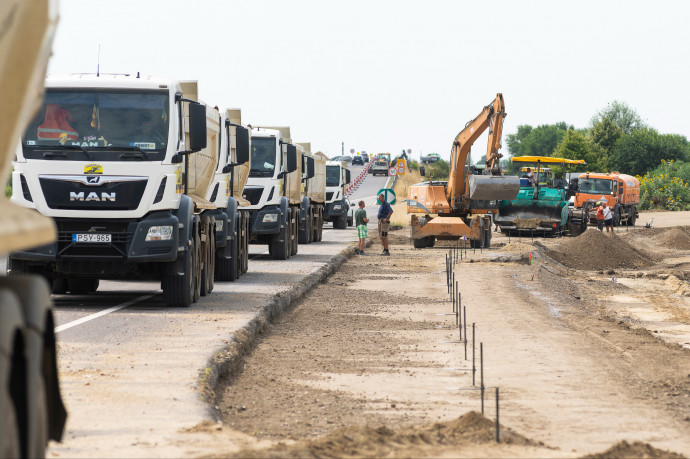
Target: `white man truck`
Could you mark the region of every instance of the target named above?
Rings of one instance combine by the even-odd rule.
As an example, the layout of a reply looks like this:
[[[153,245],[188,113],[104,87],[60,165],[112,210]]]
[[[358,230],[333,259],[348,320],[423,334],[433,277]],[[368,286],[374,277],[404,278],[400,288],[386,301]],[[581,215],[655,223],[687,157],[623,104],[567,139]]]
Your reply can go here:
[[[60,441],[65,424],[66,414],[59,391],[56,349],[55,323],[48,285],[41,276],[2,276],[0,278],[0,457],[44,457],[48,439]],[[57,21],[57,4],[48,0],[11,0],[0,2],[0,125],[0,175],[4,184],[21,133],[40,105],[46,68]],[[14,250],[25,250],[55,241],[55,226],[52,220],[12,203],[3,194],[0,198],[0,254],[4,256]]]
[[[44,103],[25,131],[17,154],[13,176],[13,203],[53,218],[57,226],[58,241],[30,250],[12,251],[9,262],[10,273],[39,273],[51,280],[54,293],[86,294],[97,289],[99,279],[125,279],[160,280],[166,305],[187,307],[213,289],[216,234],[215,218],[208,212],[217,208],[207,197],[214,179],[219,153],[219,137],[223,132],[218,111],[196,101],[196,84],[169,79],[123,75],[73,75],[65,77],[47,77]]]
[[[297,143],[297,147],[300,151],[302,155],[302,202],[300,210],[299,244],[303,244],[322,241],[322,238],[325,206],[326,188],[326,160],[323,156],[311,154],[311,143]]]
[[[251,203],[247,208],[250,213],[250,242],[268,245],[271,258],[284,260],[297,253],[298,246],[299,219],[301,203],[301,163],[296,146],[291,141],[289,127],[258,127],[251,130],[251,166],[248,180],[242,196]]]
[[[347,226],[347,216],[349,208],[345,193],[345,188],[350,182],[351,178],[349,169],[346,168],[346,163],[338,161],[328,161],[326,164],[326,214],[325,219],[333,223],[333,227],[337,229],[345,229]]]

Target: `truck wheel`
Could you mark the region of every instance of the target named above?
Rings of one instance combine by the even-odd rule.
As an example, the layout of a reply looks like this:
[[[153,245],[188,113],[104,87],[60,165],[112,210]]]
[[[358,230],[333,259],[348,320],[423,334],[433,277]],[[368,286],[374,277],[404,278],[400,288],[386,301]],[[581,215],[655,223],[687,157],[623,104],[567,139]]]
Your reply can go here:
[[[248,257],[249,249],[248,251],[249,243],[249,217],[248,212],[244,218],[245,231],[244,231],[242,240],[239,247],[243,248],[241,250],[240,258],[242,261],[240,275],[245,274],[248,270]]]
[[[290,246],[289,234],[291,226],[291,220],[288,220],[283,228],[278,234],[274,235],[270,243],[269,252],[273,259],[280,260],[287,260],[291,249]]]
[[[426,237],[418,239],[413,239],[413,244],[414,248],[422,249],[427,247],[427,241]]]
[[[71,294],[78,295],[82,295],[92,293],[98,289],[99,283],[99,279],[77,278],[71,278],[67,280],[69,290]]]
[[[28,457],[34,457],[36,458],[45,457],[45,450],[48,444],[48,411],[45,384],[42,376],[38,378],[36,390],[31,396],[36,400],[36,404],[35,411],[31,417],[30,424],[33,430],[29,446]]]
[[[238,269],[240,264],[238,258],[238,242],[237,237],[232,240],[227,242],[229,246],[230,257],[226,258],[224,255],[225,249],[220,249],[216,261],[216,270],[218,281],[233,281],[237,279],[238,275]]]
[[[200,238],[199,227],[200,223],[198,222],[194,225],[193,244],[193,270],[192,270],[194,282],[194,289],[193,302],[195,303],[199,300],[200,296],[201,278],[201,243]]]
[[[631,214],[628,218],[627,225],[630,226],[634,226],[636,221],[636,216],[635,209],[632,209]]]
[[[209,217],[202,220],[202,226],[206,241],[201,247],[202,253],[201,287],[200,292],[200,296],[205,296],[212,292],[214,286],[213,282],[214,278],[215,262],[215,234],[213,230],[215,226],[215,221],[214,217]]]
[[[347,216],[344,214],[340,216],[334,221],[334,228],[337,229],[345,229],[347,226]]]
[[[354,222],[353,223],[353,218],[349,217],[347,219],[347,225],[348,227],[352,227]]]
[[[0,439],[0,457],[7,458],[16,458],[20,457],[20,444],[18,423],[14,405],[10,396],[7,394],[6,399],[8,405],[2,414],[0,412],[0,425],[3,433]]]
[[[68,283],[67,279],[59,277],[50,279],[51,289],[51,294],[66,294],[68,290]]]
[[[187,248],[184,254],[184,274],[180,276],[176,274],[166,275],[162,281],[162,286],[164,301],[168,307],[190,307],[194,300],[194,280],[193,269],[194,265],[193,258],[194,245]]]
[[[307,244],[311,242],[310,238],[312,231],[312,217],[310,212],[306,219],[305,227],[299,230],[299,244]]]
[[[290,240],[291,242],[291,256],[297,254],[298,250],[298,245],[299,223],[299,219],[298,210],[292,213],[294,216],[293,221],[293,225],[292,236]]]
[[[426,239],[426,243],[427,247],[434,247],[435,243],[435,236],[428,236]]]

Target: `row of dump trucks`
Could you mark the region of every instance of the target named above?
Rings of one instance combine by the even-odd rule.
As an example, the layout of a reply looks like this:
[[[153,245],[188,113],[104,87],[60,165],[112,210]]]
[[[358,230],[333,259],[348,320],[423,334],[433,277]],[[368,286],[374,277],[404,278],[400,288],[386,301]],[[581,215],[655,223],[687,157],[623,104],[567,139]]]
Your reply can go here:
[[[292,143],[289,128],[253,128],[243,123],[240,109],[221,109],[200,101],[197,82],[135,75],[45,75],[57,21],[57,3],[51,0],[11,0],[0,3],[0,94],[0,176],[6,177],[14,156],[11,199],[0,198],[0,252],[7,257],[7,276],[0,276],[0,457],[43,457],[48,439],[61,440],[67,414],[59,392],[53,310],[50,293],[88,294],[98,289],[101,279],[159,280],[166,305],[185,308],[213,290],[215,281],[233,281],[248,270],[249,242],[267,243],[273,258],[284,259],[298,252],[298,245],[322,240],[324,221],[339,222],[348,209],[344,192],[350,176],[343,162],[329,162],[323,153],[312,154],[310,143]]]

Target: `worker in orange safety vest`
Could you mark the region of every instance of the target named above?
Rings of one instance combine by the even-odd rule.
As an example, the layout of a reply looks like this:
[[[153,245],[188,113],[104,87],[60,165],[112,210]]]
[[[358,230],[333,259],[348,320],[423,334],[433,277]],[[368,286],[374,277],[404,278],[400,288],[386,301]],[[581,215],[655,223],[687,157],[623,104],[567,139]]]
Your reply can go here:
[[[38,126],[37,138],[42,139],[57,139],[63,144],[68,140],[78,140],[79,136],[78,132],[74,129],[70,123],[75,121],[71,114],[57,104],[46,104],[46,114],[43,123]]]

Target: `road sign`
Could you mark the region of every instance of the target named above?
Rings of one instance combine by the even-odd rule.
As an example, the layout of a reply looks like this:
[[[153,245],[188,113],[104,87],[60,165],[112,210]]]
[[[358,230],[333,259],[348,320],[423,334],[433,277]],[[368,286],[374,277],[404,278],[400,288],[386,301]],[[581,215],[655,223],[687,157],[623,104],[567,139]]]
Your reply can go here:
[[[378,197],[380,194],[384,194],[384,198],[388,203],[392,205],[396,204],[396,197],[395,193],[393,189],[385,188],[384,189],[380,189],[377,194],[377,199],[376,204],[379,205],[381,204]]]
[[[389,170],[389,176],[393,177],[394,176],[397,174],[397,169],[395,167],[391,167]]]
[[[406,167],[406,161],[403,159],[398,159],[395,167],[397,168],[397,175],[405,175]]]

